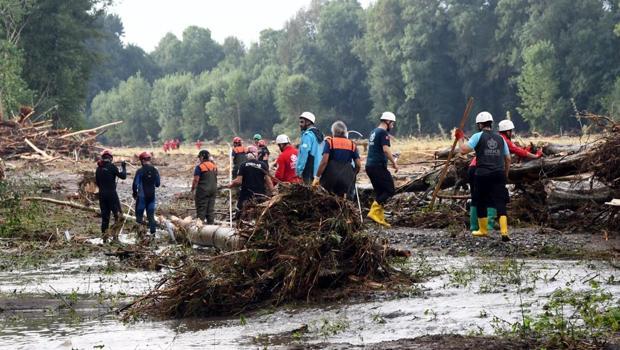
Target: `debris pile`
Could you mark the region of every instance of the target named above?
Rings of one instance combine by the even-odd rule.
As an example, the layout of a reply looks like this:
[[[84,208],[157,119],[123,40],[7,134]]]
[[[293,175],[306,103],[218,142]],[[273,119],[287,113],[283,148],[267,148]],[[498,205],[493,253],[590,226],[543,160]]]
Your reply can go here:
[[[254,207],[256,221],[251,223],[245,220],[237,227],[237,233],[246,241],[242,249],[207,258],[192,257],[184,266],[176,270],[163,279],[154,290],[134,303],[129,309],[128,315],[140,315],[147,314],[166,318],[229,315],[267,305],[277,305],[293,300],[329,299],[336,298],[354,290],[382,287],[405,281],[411,282],[411,278],[392,268],[386,257],[399,253],[387,247],[386,242],[360,231],[362,227],[357,209],[349,202],[303,185],[292,185],[283,189],[270,200]]]
[[[64,128],[60,129],[54,128],[53,121],[48,119],[37,121],[30,120],[35,112],[29,108],[22,108],[19,115],[11,120],[0,120],[0,155],[6,159],[20,158],[25,159],[42,159],[51,161],[66,156],[73,158],[81,156],[90,156],[101,150],[96,144],[96,138],[103,133],[108,127],[122,123],[121,121],[86,130],[74,131]]]

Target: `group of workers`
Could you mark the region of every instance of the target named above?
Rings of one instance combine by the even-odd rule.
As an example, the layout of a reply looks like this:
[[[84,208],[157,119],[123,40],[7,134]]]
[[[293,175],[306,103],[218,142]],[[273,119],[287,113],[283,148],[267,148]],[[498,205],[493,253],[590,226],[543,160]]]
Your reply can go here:
[[[356,194],[356,179],[361,169],[360,155],[355,142],[349,139],[347,126],[341,121],[334,122],[331,127],[331,136],[326,136],[315,126],[316,118],[312,112],[303,112],[299,117],[300,143],[297,147],[292,144],[288,135],[277,135],[275,142],[281,151],[274,164],[275,172],[271,176],[269,164],[270,152],[260,133],[253,136],[254,144],[245,147],[241,138],[235,137],[230,155],[231,161],[231,181],[225,186],[231,189],[239,186],[236,219],[240,218],[248,201],[252,200],[259,201],[268,197],[279,183],[305,183],[315,188],[320,186],[335,195],[352,199]],[[481,112],[476,117],[477,132],[465,143],[463,130],[457,129],[455,133],[462,154],[476,152],[468,172],[471,193],[470,228],[474,237],[485,237],[494,227],[494,219],[498,217],[502,241],[509,241],[506,207],[509,197],[506,184],[511,161],[510,154],[513,153],[522,158],[533,159],[541,157],[543,153],[520,147],[511,142],[514,125],[509,119],[499,123],[499,133],[492,132],[493,118],[489,112]],[[391,227],[385,218],[385,204],[395,193],[394,180],[387,165],[392,166],[394,172],[400,170],[391,148],[391,132],[396,125],[396,116],[391,112],[385,112],[380,116],[378,126],[370,133],[365,170],[375,192],[375,198],[367,215],[370,219],[386,227]],[[198,152],[199,163],[194,169],[191,190],[194,194],[197,217],[208,224],[215,224],[215,200],[218,190],[217,175],[218,169],[209,151],[203,149]],[[104,151],[99,162],[96,175],[100,193],[100,203],[102,218],[101,231],[106,232],[112,212],[117,220],[122,213],[116,189],[116,178],[125,179],[127,175],[125,163],[121,163],[121,172],[112,162],[113,157],[109,151]],[[142,166],[135,176],[132,187],[136,204],[136,219],[141,224],[144,210],[146,210],[151,234],[155,231],[155,187],[159,187],[160,181],[158,172],[150,163],[151,155],[144,151],[139,158]]]
[[[97,163],[97,168],[95,173],[96,183],[99,189],[99,199],[101,215],[101,231],[105,239],[109,225],[111,213],[113,214],[116,223],[123,219],[121,204],[116,189],[116,184],[117,178],[123,179],[127,179],[126,162],[120,162],[121,170],[114,164],[113,155],[109,150],[103,150]],[[135,209],[136,221],[140,224],[144,223],[144,212],[146,211],[147,220],[150,233],[154,234],[156,230],[155,212],[156,204],[155,188],[160,187],[160,176],[158,171],[151,163],[151,154],[147,152],[142,152],[138,157],[141,164],[134,177],[132,185],[132,197],[135,202]]]
[[[172,139],[164,141],[163,145],[163,149],[164,153],[167,153],[169,151],[179,149],[181,143],[179,139]]]

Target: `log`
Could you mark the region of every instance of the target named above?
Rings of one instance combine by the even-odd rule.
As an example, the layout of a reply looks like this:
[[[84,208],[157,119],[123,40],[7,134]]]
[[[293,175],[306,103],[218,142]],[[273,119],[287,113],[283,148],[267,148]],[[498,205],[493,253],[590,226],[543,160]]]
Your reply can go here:
[[[599,181],[582,180],[578,181],[564,181],[546,180],[544,186],[545,192],[547,196],[546,201],[547,206],[551,211],[555,211],[565,209],[571,209],[575,210],[581,208],[585,205],[593,202],[599,204],[604,203],[612,198],[612,189]]]
[[[45,157],[47,160],[54,158],[40,149],[38,148],[31,142],[26,138],[24,140],[28,146],[38,153]]]
[[[581,144],[583,145],[575,144],[559,144],[549,143],[543,146],[543,152],[545,155],[568,154],[572,154],[588,150],[591,146],[591,144]]]
[[[116,125],[123,123],[123,121],[117,121],[115,122],[114,122],[99,126],[95,128],[78,131],[66,134],[60,136],[61,139],[65,139],[69,137],[78,135],[86,133],[96,132],[96,131]]]
[[[565,156],[557,157],[546,157],[516,164],[510,168],[509,177],[509,182],[514,183],[530,182],[546,178],[550,178],[562,176],[567,176],[582,173],[582,168],[584,163],[589,156],[589,152],[581,152]]]

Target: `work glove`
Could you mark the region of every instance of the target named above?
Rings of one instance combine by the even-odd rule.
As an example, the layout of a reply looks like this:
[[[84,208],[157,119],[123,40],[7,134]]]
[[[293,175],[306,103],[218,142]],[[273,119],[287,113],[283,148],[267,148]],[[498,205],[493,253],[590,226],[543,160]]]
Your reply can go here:
[[[319,187],[320,183],[320,178],[317,177],[316,176],[312,182],[312,187],[315,189]]]
[[[456,129],[454,135],[457,140],[460,140],[464,138],[464,134],[463,130],[459,129]]]
[[[543,155],[542,149],[538,149],[535,154],[537,158],[541,158]]]

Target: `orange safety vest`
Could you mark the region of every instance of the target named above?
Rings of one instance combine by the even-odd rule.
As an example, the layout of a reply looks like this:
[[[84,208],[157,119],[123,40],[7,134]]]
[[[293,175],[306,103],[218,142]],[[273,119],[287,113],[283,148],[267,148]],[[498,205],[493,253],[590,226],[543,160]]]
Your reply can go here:
[[[346,138],[342,137],[328,137],[324,140],[329,144],[330,148],[330,151],[335,150],[346,150],[350,151],[355,152],[356,148],[356,146],[354,142]]]
[[[241,146],[238,146],[233,148],[233,153],[237,154],[246,153],[247,153],[247,151],[245,147]]]
[[[199,166],[200,170],[202,173],[206,172],[218,170],[215,164],[213,162],[209,161],[204,161],[206,162],[202,162]]]

